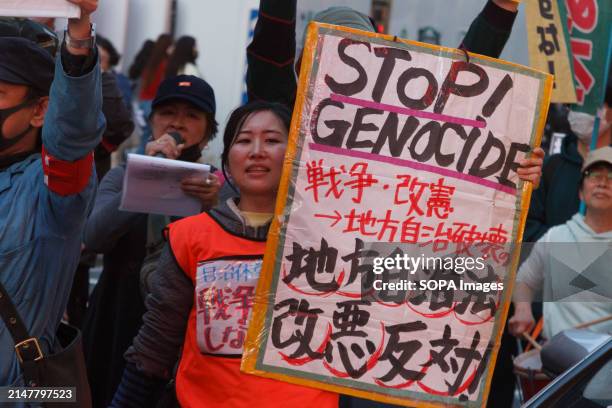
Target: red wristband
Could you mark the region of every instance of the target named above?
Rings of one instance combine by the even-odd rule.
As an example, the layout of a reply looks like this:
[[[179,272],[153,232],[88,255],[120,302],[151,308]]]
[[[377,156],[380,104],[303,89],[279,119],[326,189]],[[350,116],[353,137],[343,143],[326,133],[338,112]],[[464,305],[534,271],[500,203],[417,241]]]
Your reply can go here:
[[[87,185],[92,174],[93,152],[91,152],[84,157],[74,162],[65,161],[55,158],[47,153],[43,145],[42,152],[42,161],[45,185],[53,192],[63,196],[77,194],[84,190]]]

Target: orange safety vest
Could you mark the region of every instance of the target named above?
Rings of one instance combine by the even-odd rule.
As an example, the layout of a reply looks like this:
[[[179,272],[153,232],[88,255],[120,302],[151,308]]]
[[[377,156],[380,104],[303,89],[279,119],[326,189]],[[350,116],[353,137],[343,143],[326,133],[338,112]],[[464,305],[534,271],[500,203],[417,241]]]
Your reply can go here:
[[[208,214],[204,213],[177,221],[169,226],[169,243],[177,262],[193,283],[195,288],[194,305],[189,316],[182,354],[176,379],[176,391],[179,402],[183,408],[198,407],[263,408],[299,407],[336,408],[338,404],[338,394],[247,374],[240,372],[240,362],[254,294],[265,248],[265,241],[252,240],[234,235],[224,229]]]

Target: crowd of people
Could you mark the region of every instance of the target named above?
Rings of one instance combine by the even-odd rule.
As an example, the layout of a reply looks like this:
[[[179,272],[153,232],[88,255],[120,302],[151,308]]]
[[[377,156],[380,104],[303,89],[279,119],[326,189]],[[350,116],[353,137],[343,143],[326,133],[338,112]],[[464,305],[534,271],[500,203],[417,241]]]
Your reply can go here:
[[[125,75],[115,69],[121,58],[111,41],[92,32],[92,14],[97,8],[98,0],[67,0],[81,7],[81,18],[70,19],[63,41],[41,23],[17,19],[0,28],[0,267],[0,386],[35,386],[46,382],[29,364],[68,348],[57,330],[63,320],[82,329],[83,360],[91,394],[83,393],[94,407],[146,407],[159,406],[206,407],[389,407],[384,405],[241,373],[239,357],[207,353],[197,342],[194,297],[197,263],[234,256],[260,258],[264,253],[286,151],[301,56],[296,56],[296,0],[260,0],[259,16],[247,54],[247,87],[249,102],[236,108],[224,125],[221,169],[211,168],[209,176],[183,179],[180,188],[201,203],[201,214],[184,218],[120,211],[126,165],[111,166],[111,155],[139,128],[141,154],[199,163],[202,151],[218,132],[215,95],[225,91],[213,88],[199,72],[197,39],[187,35],[175,40],[167,33],[144,43]],[[570,109],[561,153],[544,159],[544,151],[538,147],[522,160],[516,174],[535,186],[525,232],[524,241],[550,243],[612,243],[612,90],[608,85],[596,150],[589,151],[594,117]],[[532,304],[539,289],[552,302],[559,275],[582,272],[578,265],[559,272],[553,253],[538,245],[519,269],[508,333],[520,338],[535,326]],[[500,56],[516,18],[518,3],[511,0],[487,0],[458,47],[495,58]],[[612,303],[599,298],[592,302],[550,303],[544,309],[544,335],[548,338],[569,327],[612,314]],[[514,386],[510,347],[502,346],[492,387],[496,407],[511,406]],[[374,32],[378,29],[369,17],[348,7],[331,7],[316,15],[313,20]],[[89,294],[89,270],[101,255],[103,270],[93,292]],[[586,203],[586,214],[579,213],[579,201]],[[599,325],[596,330],[609,331],[609,325]],[[505,336],[504,344],[516,343]]]

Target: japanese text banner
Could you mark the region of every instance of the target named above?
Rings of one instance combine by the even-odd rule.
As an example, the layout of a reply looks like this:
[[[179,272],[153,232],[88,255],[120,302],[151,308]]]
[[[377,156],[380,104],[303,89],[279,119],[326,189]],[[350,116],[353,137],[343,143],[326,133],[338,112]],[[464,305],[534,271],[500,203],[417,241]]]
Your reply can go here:
[[[528,37],[529,59],[530,66],[550,73],[555,76],[555,81],[551,101],[562,103],[573,103],[577,101],[573,78],[573,73],[568,46],[569,38],[561,18],[558,0],[536,0],[526,2],[526,21]]]
[[[521,239],[531,188],[516,177],[517,162],[540,141],[552,88],[552,75],[478,55],[341,27],[312,23],[308,32],[298,94],[275,216],[270,232],[241,367],[249,373],[376,400],[406,405],[435,406],[484,406],[499,341],[507,313],[519,250],[511,244]],[[500,285],[505,290],[480,292],[461,290],[451,296],[421,290],[391,291],[371,282],[382,276],[390,281],[395,270],[375,273],[376,258],[411,254],[425,262],[425,253],[454,261],[470,252],[469,256],[483,255],[491,263],[481,275],[468,269],[464,275],[480,285]],[[458,281],[459,271],[445,266],[419,269],[423,281]]]
[[[606,76],[608,56],[610,52],[612,39],[612,0],[586,0],[582,1],[566,0],[558,0],[560,12],[562,19],[567,25],[569,33],[577,100],[577,104],[573,109],[595,115],[603,102],[606,88],[605,80]]]

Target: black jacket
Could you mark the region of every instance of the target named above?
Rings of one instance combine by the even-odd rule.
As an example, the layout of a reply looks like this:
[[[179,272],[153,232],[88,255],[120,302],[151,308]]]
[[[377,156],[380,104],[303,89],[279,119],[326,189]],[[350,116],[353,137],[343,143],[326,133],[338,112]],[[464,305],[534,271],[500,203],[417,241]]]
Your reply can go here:
[[[577,137],[571,133],[564,138],[560,154],[551,155],[544,163],[540,187],[533,192],[523,239],[524,242],[535,242],[551,227],[565,223],[579,210],[579,198],[578,193],[583,159],[577,151]]]

